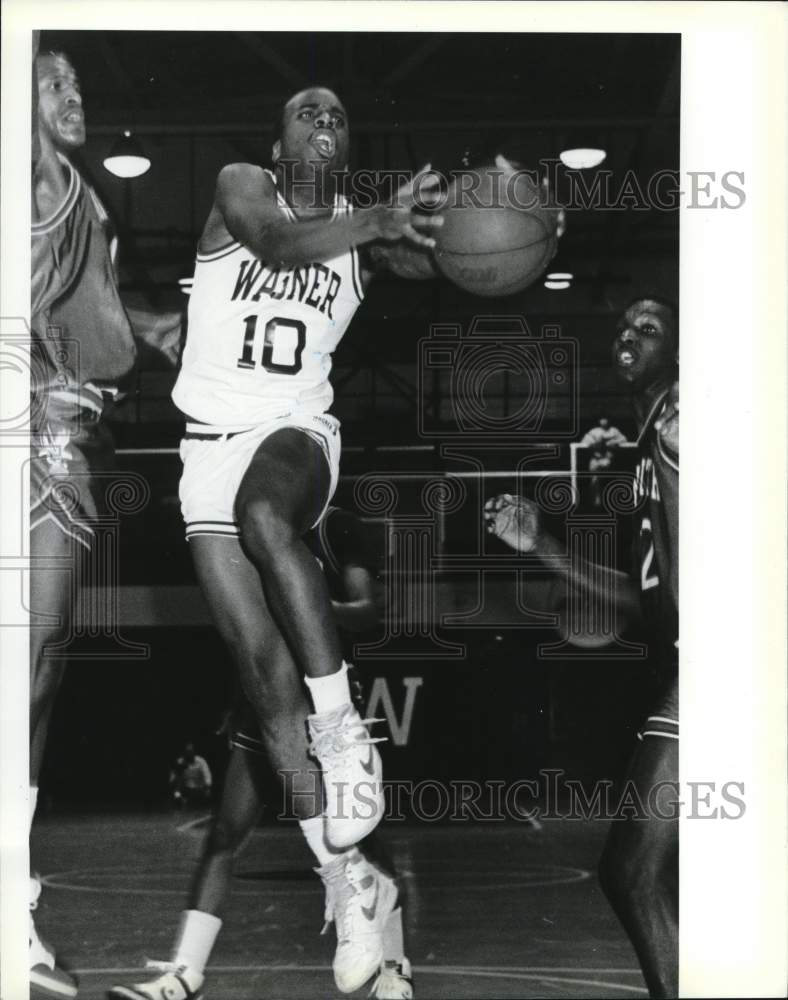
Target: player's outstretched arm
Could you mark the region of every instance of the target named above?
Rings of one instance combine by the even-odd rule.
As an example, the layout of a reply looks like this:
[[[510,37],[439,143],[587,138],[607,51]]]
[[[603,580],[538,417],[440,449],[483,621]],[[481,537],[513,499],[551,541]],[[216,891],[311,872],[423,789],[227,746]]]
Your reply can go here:
[[[233,164],[223,168],[218,177],[215,206],[225,227],[232,237],[245,245],[268,264],[289,267],[330,259],[345,252],[350,248],[381,239],[394,242],[405,238],[417,246],[428,248],[434,247],[434,238],[428,234],[442,224],[442,219],[417,213],[413,191],[418,178],[398,191],[392,204],[373,206],[336,219],[302,217],[296,222],[287,219],[277,206],[275,185],[268,174],[261,168],[248,164]]]
[[[366,270],[373,272],[389,271],[399,277],[414,280],[432,279],[439,274],[431,250],[409,245],[404,239],[395,244],[375,243],[367,248],[363,265]]]
[[[525,497],[503,494],[486,501],[484,513],[487,531],[497,537],[514,550],[539,557],[547,567],[566,579],[569,585],[608,600],[612,592],[617,609],[629,622],[640,616],[640,608],[637,590],[626,574],[584,560],[573,564],[571,572],[563,558],[566,553],[558,540],[544,530],[538,505]]]

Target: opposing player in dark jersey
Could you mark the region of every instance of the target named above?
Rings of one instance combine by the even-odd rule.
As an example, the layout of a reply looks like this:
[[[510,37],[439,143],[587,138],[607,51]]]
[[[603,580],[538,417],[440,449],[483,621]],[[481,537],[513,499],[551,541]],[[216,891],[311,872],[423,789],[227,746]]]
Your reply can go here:
[[[67,157],[86,142],[85,120],[77,74],[66,56],[57,52],[38,55],[38,34],[34,38],[31,256],[31,367],[30,550],[31,554],[30,599],[34,620],[30,630],[30,817],[32,821],[49,720],[64,668],[62,651],[72,620],[74,594],[91,562],[95,525],[100,515],[114,457],[111,438],[102,418],[135,365],[135,335],[118,294],[108,230],[108,216],[101,203]],[[53,952],[39,939],[31,918],[31,986],[34,996],[74,996],[74,982],[55,967]],[[31,878],[31,910],[37,902],[41,884]],[[171,362],[175,362],[176,346],[169,344]]]
[[[635,300],[621,318],[613,348],[613,362],[618,377],[629,386],[638,427],[639,462],[632,486],[639,524],[636,542],[636,568],[633,581],[599,572],[600,567],[577,567],[569,583],[582,589],[613,588],[621,612],[629,617],[638,606],[648,630],[651,658],[658,666],[663,689],[643,727],[626,778],[643,803],[654,803],[653,789],[664,790],[648,818],[627,818],[614,821],[600,864],[600,878],[605,892],[635,947],[651,997],[677,997],[678,991],[678,552],[678,328],[676,308],[669,302],[654,297]],[[562,546],[542,529],[538,505],[524,498],[502,495],[487,502],[485,514],[488,530],[517,550],[544,557],[562,554]]]
[[[626,774],[646,802],[650,790],[659,786],[678,789],[678,710],[679,446],[678,315],[672,303],[652,298],[635,301],[622,316],[613,348],[613,361],[617,375],[629,387],[638,428],[639,460],[635,477],[635,502],[641,505],[636,567],[642,611],[649,633],[652,660],[658,667],[663,691],[638,735],[640,741]],[[676,797],[668,794],[660,804],[660,813],[645,822],[630,818],[613,823],[600,866],[602,886],[627,931],[639,957],[651,997],[677,997],[678,993],[678,812]]]
[[[242,697],[231,721],[231,754],[219,808],[212,822],[181,922],[170,962],[148,964],[162,974],[147,983],[113,987],[108,996],[116,1000],[156,1000],[165,995],[172,1000],[198,1000],[202,995],[205,968],[222,922],[219,917],[231,890],[233,858],[257,823],[265,800],[263,785],[269,767],[255,716]],[[326,885],[326,920],[336,923],[340,972],[346,965],[364,976],[370,934],[377,932],[363,911],[376,882],[382,882],[387,892],[396,892],[393,869],[383,853],[367,840],[361,847],[342,852],[331,851],[324,843],[321,815],[300,821],[300,826],[320,865],[316,870]],[[317,527],[305,540],[324,570],[334,615],[342,635],[344,655],[349,659],[354,634],[375,626],[378,620],[376,593],[378,567],[362,522],[352,513],[330,506]],[[404,955],[401,911],[398,906],[389,916],[383,930],[383,960],[370,995],[378,1000],[410,1000],[413,996],[410,965]],[[354,875],[350,881],[336,877],[349,869]],[[357,986],[355,981],[347,983],[340,978],[340,988]],[[363,703],[363,693],[358,689],[353,700]],[[360,678],[354,686],[364,687]],[[352,892],[342,891],[349,884]]]

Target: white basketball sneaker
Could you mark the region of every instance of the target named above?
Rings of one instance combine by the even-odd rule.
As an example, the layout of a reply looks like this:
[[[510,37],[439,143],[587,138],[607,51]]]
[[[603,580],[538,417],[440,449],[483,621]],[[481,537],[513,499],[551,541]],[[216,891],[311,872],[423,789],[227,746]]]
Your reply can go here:
[[[337,947],[333,963],[333,969],[336,986],[342,993],[352,993],[368,981],[381,966],[384,956],[384,928],[397,900],[397,889],[395,881],[376,868],[354,848],[322,868],[316,869],[325,886],[326,896],[324,933],[333,920],[336,928]]]
[[[312,742],[310,750],[322,767],[325,802],[325,839],[334,850],[343,850],[357,843],[371,832],[382,819],[385,809],[381,760],[375,744],[385,739],[370,737],[366,725],[383,720],[373,719],[362,720],[354,705],[348,704],[335,710],[309,716],[309,729]]]
[[[146,962],[146,969],[157,970],[162,974],[146,983],[135,984],[131,986],[116,986],[109,990],[107,996],[111,1000],[203,1000],[202,986],[204,981],[204,976],[187,966],[176,966],[174,962],[150,961]]]
[[[411,965],[408,959],[404,957],[399,961],[388,960],[384,962],[369,994],[369,1000],[413,1000],[414,996]]]
[[[41,892],[41,882],[36,878],[31,876],[30,882],[29,966],[30,1000],[44,1000],[44,998],[75,998],[78,992],[76,982],[68,973],[57,967],[53,950],[38,934],[31,912],[36,909]]]

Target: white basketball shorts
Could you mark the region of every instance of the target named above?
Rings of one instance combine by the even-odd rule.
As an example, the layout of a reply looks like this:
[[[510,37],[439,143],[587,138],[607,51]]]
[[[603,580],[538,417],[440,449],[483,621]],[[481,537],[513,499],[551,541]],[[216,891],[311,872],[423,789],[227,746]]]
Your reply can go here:
[[[341,441],[339,420],[328,414],[291,413],[250,429],[235,430],[190,422],[180,446],[180,454],[183,466],[179,489],[182,514],[185,522],[187,539],[199,535],[221,535],[238,536],[240,532],[235,515],[235,500],[242,480],[259,445],[270,435],[283,428],[294,427],[309,435],[321,448],[330,468],[330,486],[325,505],[316,523],[320,520],[334,493],[338,482]]]

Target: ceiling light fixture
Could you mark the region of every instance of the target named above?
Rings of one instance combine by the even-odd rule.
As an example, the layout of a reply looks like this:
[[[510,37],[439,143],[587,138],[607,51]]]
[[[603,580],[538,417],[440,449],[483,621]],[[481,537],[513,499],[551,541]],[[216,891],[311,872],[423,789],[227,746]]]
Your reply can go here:
[[[570,281],[560,281],[546,280],[544,283],[544,287],[551,290],[562,290],[566,289],[570,287],[571,283]]]
[[[572,169],[587,169],[595,167],[602,163],[605,159],[607,154],[605,150],[597,148],[575,148],[565,150],[559,153],[560,160],[566,166]]]
[[[139,142],[132,134],[130,130],[126,129],[114,144],[109,154],[103,161],[103,165],[109,172],[118,177],[128,179],[143,175],[150,169],[151,161],[145,154]]]
[[[572,273],[566,272],[552,272],[546,275],[548,280],[555,281],[571,281],[574,277]]]

